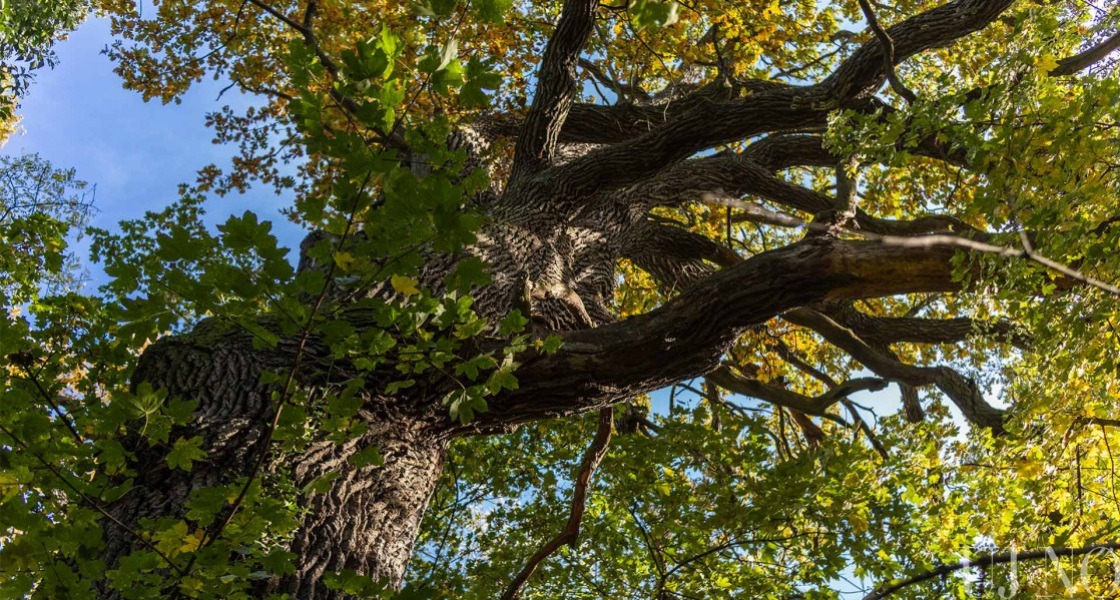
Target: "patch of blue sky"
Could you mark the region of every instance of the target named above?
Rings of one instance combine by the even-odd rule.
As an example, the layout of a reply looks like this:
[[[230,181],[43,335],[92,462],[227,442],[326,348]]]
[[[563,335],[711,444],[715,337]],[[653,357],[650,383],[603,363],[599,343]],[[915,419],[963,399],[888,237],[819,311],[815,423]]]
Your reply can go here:
[[[197,170],[207,165],[228,166],[238,149],[213,143],[213,132],[204,125],[207,114],[227,105],[240,111],[262,100],[230,90],[217,98],[229,82],[207,78],[196,84],[176,103],[145,102],[138,92],[124,89],[111,60],[101,52],[112,40],[108,19],[92,17],[56,47],[60,61],[55,69],[40,71],[20,110],[20,130],[1,151],[10,155],[37,153],[59,168],[76,168],[77,177],[96,187],[95,213],[90,225],[113,231],[120,221],[141,218],[146,211],[160,210],[179,198],[179,184],[195,182]],[[292,204],[291,194],[276,195],[270,187],[258,186],[242,194],[233,193],[207,200],[205,222],[212,227],[249,209],[262,220],[271,220],[281,245],[296,249],[304,231],[281,215],[280,210]],[[83,261],[89,270],[90,291],[107,279],[100,269]],[[73,249],[81,259],[89,256],[87,242],[78,240]]]

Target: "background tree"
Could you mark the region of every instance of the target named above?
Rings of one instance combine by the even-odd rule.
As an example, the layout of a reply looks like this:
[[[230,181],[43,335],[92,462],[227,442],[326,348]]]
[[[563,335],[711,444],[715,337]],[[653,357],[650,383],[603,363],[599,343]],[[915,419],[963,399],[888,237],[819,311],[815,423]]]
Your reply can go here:
[[[15,109],[18,105],[19,98],[25,94],[36,70],[56,65],[56,56],[53,51],[54,43],[76,28],[86,17],[90,9],[90,3],[86,0],[61,0],[49,2],[39,2],[32,0],[6,0],[0,7],[0,142],[7,138],[16,122]]]
[[[50,597],[328,598],[393,594],[440,597],[836,597],[846,577],[883,585],[869,596],[960,592],[969,582],[941,562],[986,555],[988,548],[1063,546],[1073,555],[1113,544],[1118,513],[1111,449],[1117,404],[1117,260],[1117,12],[1078,3],[954,2],[841,3],[505,3],[213,0],[162,4],[145,19],[128,3],[105,3],[121,39],[111,50],[127,86],[168,102],[211,72],[262,98],[264,105],[212,115],[218,141],[241,147],[230,167],[206,166],[179,202],[112,232],[95,231],[94,256],[113,279],[94,298],[72,294],[42,299],[4,324],[5,381],[1,567],[5,594]],[[311,230],[295,260],[253,212],[209,230],[199,222],[202,200],[258,182],[298,194],[287,216]],[[904,411],[881,418],[851,395],[895,384]],[[1096,562],[1082,585],[1086,594],[1112,590],[1111,564]],[[1059,584],[1046,569],[1020,569],[1017,584],[1040,593]],[[993,594],[1014,575],[992,556],[981,593]],[[650,410],[650,392],[670,397]]]

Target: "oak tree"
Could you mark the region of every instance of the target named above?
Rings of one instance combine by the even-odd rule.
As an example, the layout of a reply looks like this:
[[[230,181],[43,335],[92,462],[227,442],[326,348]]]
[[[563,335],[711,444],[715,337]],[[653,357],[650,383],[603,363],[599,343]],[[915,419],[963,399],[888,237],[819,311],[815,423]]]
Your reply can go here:
[[[42,289],[32,268],[3,274],[23,293],[0,328],[5,398],[0,410],[0,589],[5,596],[119,598],[562,597],[566,598],[835,597],[863,585],[868,597],[1052,591],[1064,584],[1042,563],[1011,570],[1008,549],[1033,549],[1023,559],[1067,556],[1066,569],[1115,546],[1120,512],[1112,450],[1120,407],[1118,133],[1120,11],[1091,3],[999,0],[790,2],[416,0],[195,0],[159,2],[145,15],[127,0],[104,0],[117,40],[109,50],[126,87],[170,103],[203,78],[216,77],[255,99],[246,110],[225,106],[208,117],[217,142],[239,148],[231,165],[204,165],[176,203],[93,235],[93,257],[111,280],[96,293]],[[309,231],[298,249],[287,249],[262,216],[248,211],[211,230],[200,220],[208,198],[271,188],[294,199],[285,216]],[[1116,593],[1110,561],[1086,561],[1079,592]],[[866,405],[898,400],[897,414]]]

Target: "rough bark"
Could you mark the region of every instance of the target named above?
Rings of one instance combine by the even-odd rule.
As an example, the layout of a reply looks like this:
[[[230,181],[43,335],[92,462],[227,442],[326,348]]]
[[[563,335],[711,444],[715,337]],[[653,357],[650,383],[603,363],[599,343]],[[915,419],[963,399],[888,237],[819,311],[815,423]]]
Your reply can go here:
[[[262,445],[276,408],[277,385],[261,385],[261,373],[291,369],[297,342],[285,339],[274,349],[255,348],[250,334],[209,321],[187,336],[162,339],[145,353],[135,377],[135,383],[147,382],[175,397],[197,399],[200,403],[193,422],[173,436],[203,436],[207,457],[188,472],[166,466],[166,449],[136,443],[136,486],[109,509],[126,524],[146,518],[182,517],[192,490],[229,484],[251,474],[262,452],[268,452],[261,477],[267,487],[270,473],[287,476],[298,490],[329,473],[337,473],[327,492],[301,495],[298,502],[306,514],[289,547],[300,556],[296,574],[267,583],[260,593],[286,593],[297,599],[330,599],[343,597],[322,585],[323,574],[351,569],[400,585],[429,499],[442,470],[449,438],[439,432],[447,428],[429,404],[393,402],[371,390],[363,395],[366,404],[358,416],[369,424],[366,433],[341,445],[328,439],[315,442],[299,453],[280,456]],[[107,546],[101,558],[112,568],[120,557],[139,547],[129,533],[106,523]],[[331,389],[333,382],[323,379],[324,365],[315,359],[319,350],[313,342],[306,347],[301,381],[320,392]],[[377,447],[385,463],[357,468],[347,459],[367,447]],[[105,588],[105,597],[115,597]]]
[[[371,420],[369,434],[341,446],[329,441],[318,443],[297,460],[294,469],[297,488],[333,471],[341,474],[327,493],[316,493],[304,503],[309,513],[290,548],[300,557],[299,572],[281,582],[271,591],[290,594],[292,598],[334,598],[320,583],[324,574],[351,569],[378,579],[387,579],[394,587],[400,586],[427,506],[442,470],[447,448],[447,438],[431,435],[424,423],[408,420]],[[384,461],[384,465],[356,468],[347,463],[347,458],[362,449],[371,446],[379,448]]]

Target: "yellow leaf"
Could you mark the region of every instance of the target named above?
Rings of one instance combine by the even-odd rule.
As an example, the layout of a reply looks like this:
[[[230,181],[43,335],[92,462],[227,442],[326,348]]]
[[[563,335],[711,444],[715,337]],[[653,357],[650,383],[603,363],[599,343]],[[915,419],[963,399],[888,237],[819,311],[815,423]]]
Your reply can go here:
[[[411,296],[419,293],[416,280],[405,276],[397,275],[393,275],[391,278],[391,285],[397,292],[405,296]]]
[[[185,522],[179,521],[167,529],[155,533],[152,537],[155,543],[155,547],[169,556],[174,556],[180,553],[178,548],[182,542],[187,536],[188,527]]]
[[[868,523],[866,519],[864,519],[862,515],[854,514],[849,516],[849,522],[853,531],[857,533],[862,533],[868,531]]]
[[[348,270],[350,266],[355,260],[352,254],[348,252],[339,252],[334,255],[334,261],[338,267],[344,270]]]
[[[1053,55],[1047,54],[1037,59],[1036,64],[1040,70],[1048,73],[1058,66],[1058,62]]]
[[[183,540],[183,544],[179,548],[179,552],[192,552],[197,550],[201,547],[205,533],[202,529],[197,529]]]

